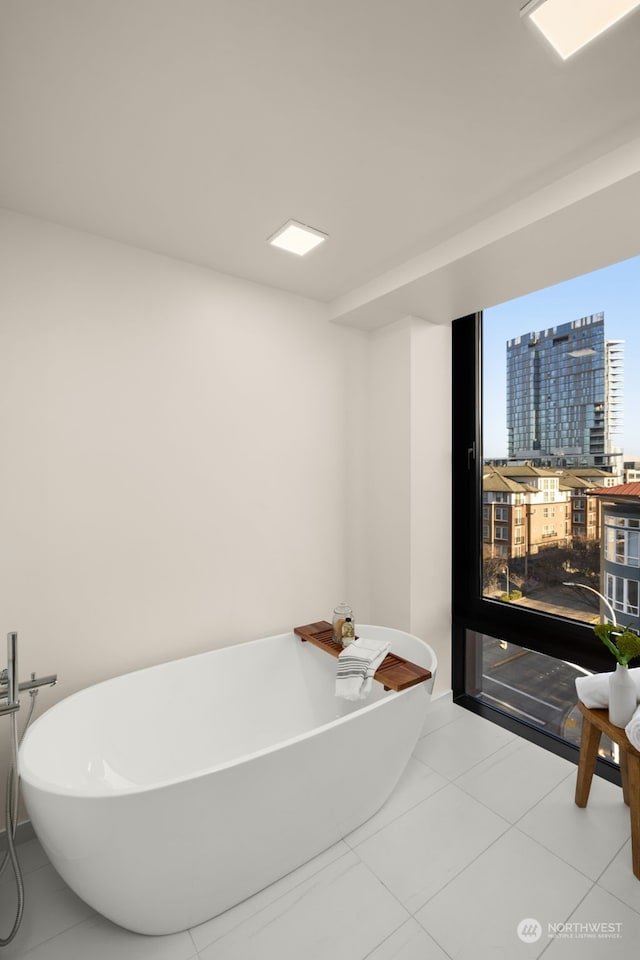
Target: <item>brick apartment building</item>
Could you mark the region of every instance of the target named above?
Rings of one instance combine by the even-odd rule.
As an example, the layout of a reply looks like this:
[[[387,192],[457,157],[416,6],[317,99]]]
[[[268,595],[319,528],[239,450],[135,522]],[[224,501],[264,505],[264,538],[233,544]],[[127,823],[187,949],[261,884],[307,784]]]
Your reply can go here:
[[[602,488],[609,475],[596,469],[570,471],[522,465],[518,466],[484,466],[483,471],[483,496],[482,515],[483,557],[509,560],[538,554],[540,551],[554,547],[570,548],[575,539],[598,540],[600,536],[600,505],[598,497],[591,494],[594,487]]]

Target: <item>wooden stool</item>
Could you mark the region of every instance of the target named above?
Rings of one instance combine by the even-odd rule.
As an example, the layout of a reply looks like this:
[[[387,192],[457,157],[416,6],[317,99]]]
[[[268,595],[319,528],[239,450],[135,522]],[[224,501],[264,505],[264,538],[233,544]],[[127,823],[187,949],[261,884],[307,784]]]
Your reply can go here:
[[[575,802],[580,807],[586,807],[597,757],[598,749],[602,733],[606,734],[619,748],[619,760],[624,801],[630,808],[632,859],[632,867],[635,877],[640,879],[640,752],[630,743],[623,728],[611,724],[607,709],[589,709],[580,701],[578,705],[583,717]]]

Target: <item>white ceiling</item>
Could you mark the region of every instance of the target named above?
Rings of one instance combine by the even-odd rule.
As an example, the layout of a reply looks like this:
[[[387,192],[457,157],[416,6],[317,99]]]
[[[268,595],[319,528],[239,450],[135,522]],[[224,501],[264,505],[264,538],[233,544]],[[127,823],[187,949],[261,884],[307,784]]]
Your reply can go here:
[[[334,317],[351,312],[361,326],[384,322],[358,315],[385,290],[405,288],[438,253],[483,224],[494,223],[556,182],[640,140],[640,13],[634,13],[565,64],[519,15],[519,0],[41,0],[1,0],[0,11],[0,205],[327,302]],[[291,217],[328,233],[331,240],[303,259],[269,246],[265,239]],[[413,295],[406,307],[419,314],[421,300]]]

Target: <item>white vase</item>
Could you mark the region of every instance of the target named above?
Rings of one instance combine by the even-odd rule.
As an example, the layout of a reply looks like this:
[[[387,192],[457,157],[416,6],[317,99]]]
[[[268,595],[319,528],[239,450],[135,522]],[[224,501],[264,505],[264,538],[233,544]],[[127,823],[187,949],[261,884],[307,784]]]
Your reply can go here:
[[[610,675],[609,688],[609,719],[615,726],[625,727],[635,712],[637,704],[637,693],[634,681],[629,672],[628,666],[617,663],[615,672]]]

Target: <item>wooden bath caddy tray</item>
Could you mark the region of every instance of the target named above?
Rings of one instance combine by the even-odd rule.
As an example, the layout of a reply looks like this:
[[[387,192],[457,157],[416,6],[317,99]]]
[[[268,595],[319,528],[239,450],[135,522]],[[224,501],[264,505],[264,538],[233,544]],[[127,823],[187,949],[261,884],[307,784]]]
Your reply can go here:
[[[412,686],[430,679],[432,675],[430,671],[395,654],[389,652],[375,674],[374,679],[382,683],[387,690],[400,691]],[[308,641],[337,658],[343,649],[333,638],[332,625],[326,621],[321,621],[294,628],[294,633],[304,641]]]

